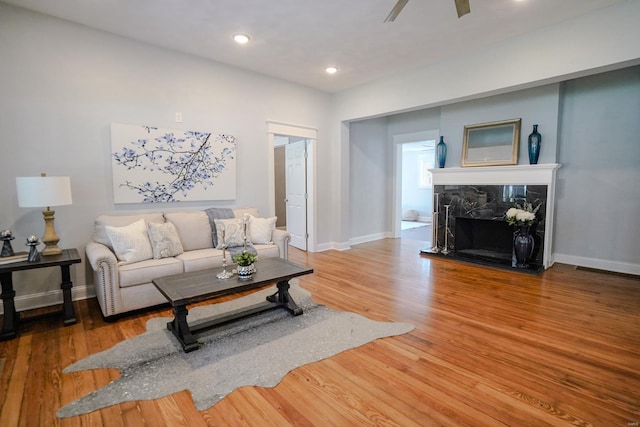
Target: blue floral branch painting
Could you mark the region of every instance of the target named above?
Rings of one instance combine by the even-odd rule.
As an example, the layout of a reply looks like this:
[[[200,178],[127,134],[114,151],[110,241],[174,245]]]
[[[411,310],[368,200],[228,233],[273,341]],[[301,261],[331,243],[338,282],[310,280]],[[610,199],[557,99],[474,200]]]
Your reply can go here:
[[[214,200],[231,200],[236,198],[236,138],[230,135],[193,131],[166,129],[146,126],[111,123],[111,138],[114,203],[147,203]]]

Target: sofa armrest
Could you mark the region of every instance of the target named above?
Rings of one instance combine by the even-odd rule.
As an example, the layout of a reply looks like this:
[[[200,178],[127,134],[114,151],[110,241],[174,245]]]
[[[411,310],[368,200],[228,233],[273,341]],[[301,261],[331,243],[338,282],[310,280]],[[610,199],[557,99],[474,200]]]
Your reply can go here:
[[[88,242],[85,249],[87,260],[94,272],[94,283],[96,295],[102,311],[105,317],[112,316],[118,312],[118,307],[121,303],[118,290],[119,286],[118,266],[117,265],[118,261],[114,253],[106,246],[94,241]]]
[[[279,247],[280,258],[288,259],[288,246],[291,238],[291,234],[287,231],[279,229],[274,229],[272,233],[272,241]]]

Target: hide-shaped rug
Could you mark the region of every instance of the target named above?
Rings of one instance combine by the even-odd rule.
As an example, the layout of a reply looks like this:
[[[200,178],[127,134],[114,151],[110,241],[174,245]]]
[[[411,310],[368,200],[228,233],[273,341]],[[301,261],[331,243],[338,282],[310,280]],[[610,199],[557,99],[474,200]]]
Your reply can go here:
[[[127,401],[155,399],[188,389],[198,410],[206,410],[237,388],[244,386],[275,387],[289,371],[301,366],[321,360],[380,338],[407,333],[415,327],[411,324],[373,321],[355,313],[336,311],[314,302],[309,292],[299,287],[296,280],[292,280],[290,294],[304,311],[302,315],[293,317],[288,311],[278,308],[216,327],[198,335],[201,348],[185,354],[178,341],[166,327],[166,323],[172,319],[165,317],[152,319],[147,322],[147,331],[141,335],[122,342],[109,349],[76,362],[64,369],[65,374],[90,369],[113,368],[120,370],[121,377],[58,410],[57,417],[71,417]],[[272,287],[228,302],[192,308],[189,312],[188,321],[194,325],[242,308],[258,304],[275,291]]]

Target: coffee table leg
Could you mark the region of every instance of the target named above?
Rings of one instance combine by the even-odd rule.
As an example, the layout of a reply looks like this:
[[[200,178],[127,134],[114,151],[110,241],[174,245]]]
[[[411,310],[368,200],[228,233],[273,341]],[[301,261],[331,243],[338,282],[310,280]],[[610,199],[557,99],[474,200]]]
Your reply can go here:
[[[167,323],[167,327],[176,337],[180,342],[185,352],[190,352],[199,348],[199,344],[192,334],[186,319],[188,312],[186,306],[177,306],[173,307],[174,317],[172,321]]]
[[[276,303],[284,307],[289,311],[295,316],[303,314],[303,310],[297,305],[289,293],[290,286],[287,279],[287,281],[282,281],[277,283],[278,291],[272,295],[271,295],[266,298],[268,302]]]

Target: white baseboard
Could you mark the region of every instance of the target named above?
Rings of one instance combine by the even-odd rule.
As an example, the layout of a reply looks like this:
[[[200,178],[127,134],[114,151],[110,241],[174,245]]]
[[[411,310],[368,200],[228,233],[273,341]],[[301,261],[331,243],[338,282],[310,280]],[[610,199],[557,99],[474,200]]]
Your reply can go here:
[[[15,304],[17,312],[28,310],[62,304],[63,301],[62,290],[60,289],[34,294],[22,296],[17,296],[15,299]],[[72,286],[72,300],[81,300],[95,297],[95,290],[92,284],[91,286]],[[0,300],[0,314],[4,314],[4,307],[2,302]]]
[[[321,252],[331,250],[336,250],[340,251],[349,250],[350,246],[348,242],[341,243],[337,242],[328,242],[330,243],[325,243],[316,245],[316,248],[315,252]]]
[[[554,253],[552,258],[554,262],[602,270],[635,275],[640,275],[640,264],[627,263],[608,260],[597,259]]]
[[[355,245],[369,242],[383,239],[388,238],[393,238],[392,233],[387,232],[383,232],[381,233],[377,233],[364,236],[357,237],[350,239],[350,243],[351,245]]]
[[[328,243],[320,244],[316,246],[316,251],[319,252],[330,250],[335,250],[342,251],[351,249],[351,246],[359,244],[387,238],[393,238],[392,233],[388,232],[382,232],[369,235],[352,238],[347,242],[332,242]]]
[[[424,223],[430,225],[432,222],[432,218],[429,216],[419,216],[418,218],[418,222]]]

